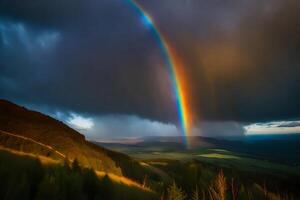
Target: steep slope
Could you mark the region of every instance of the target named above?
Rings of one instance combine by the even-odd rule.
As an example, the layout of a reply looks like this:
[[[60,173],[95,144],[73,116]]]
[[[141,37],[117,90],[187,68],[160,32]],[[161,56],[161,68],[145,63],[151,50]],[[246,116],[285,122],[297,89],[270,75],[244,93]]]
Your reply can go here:
[[[91,167],[95,169],[95,170],[107,172],[119,175],[122,175],[122,170],[117,166],[115,162],[108,154],[108,150],[92,144],[85,140],[85,137],[76,131],[72,129],[63,123],[41,113],[29,110],[25,108],[4,100],[0,100],[0,146],[30,153],[38,154],[60,160],[67,158],[67,159],[72,160],[76,158],[83,166]]]
[[[96,171],[97,172],[78,166],[68,166],[64,164],[58,164],[58,162],[50,158],[44,157],[36,157],[36,155],[0,148],[0,174],[1,180],[0,195],[0,199],[36,199],[34,200],[43,199],[86,199],[125,199],[129,200],[136,199],[158,199],[157,194],[151,190],[127,178],[113,174]]]
[[[37,155],[44,156],[55,159],[56,160],[65,160],[66,156],[62,153],[54,149],[50,146],[36,141],[32,139],[21,136],[3,131],[0,130],[0,145],[4,148],[5,148],[22,152],[25,152]]]

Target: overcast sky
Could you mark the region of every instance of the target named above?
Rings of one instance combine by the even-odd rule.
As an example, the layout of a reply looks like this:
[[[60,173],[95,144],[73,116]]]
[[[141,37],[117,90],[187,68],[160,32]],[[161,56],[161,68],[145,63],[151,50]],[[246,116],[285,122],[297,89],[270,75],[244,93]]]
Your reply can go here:
[[[152,135],[179,135],[177,112],[168,73],[160,47],[140,15],[133,9],[128,0],[51,0],[32,1],[0,0],[0,97],[46,113],[75,126],[89,136],[94,138],[117,137],[132,137]],[[158,25],[161,31],[175,49],[183,62],[188,79],[188,85],[195,114],[198,122],[193,129],[193,134],[216,135],[242,135],[245,131],[258,133],[257,127],[268,127],[271,122],[277,126],[279,122],[289,123],[289,127],[294,126],[293,132],[300,132],[299,123],[294,123],[300,119],[300,2],[293,0],[179,0],[138,0]]]

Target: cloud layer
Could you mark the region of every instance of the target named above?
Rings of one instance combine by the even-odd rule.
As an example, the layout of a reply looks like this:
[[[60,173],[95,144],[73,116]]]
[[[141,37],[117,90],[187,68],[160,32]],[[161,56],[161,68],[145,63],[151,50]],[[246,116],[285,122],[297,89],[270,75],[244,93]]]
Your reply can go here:
[[[287,134],[300,133],[300,121],[296,121],[298,120],[294,121],[275,121],[264,123],[257,123],[249,125],[245,127],[247,134]]]
[[[153,121],[164,122],[166,133],[175,128],[169,127],[168,123],[178,124],[177,112],[166,67],[159,46],[142,20],[132,9],[128,1],[116,0],[105,0],[101,1],[85,0],[49,1],[27,2],[0,0],[0,97],[9,99],[24,104],[49,107],[64,112],[70,111],[98,117],[116,115],[136,116],[150,120],[139,123],[148,126]],[[193,110],[199,121],[240,121],[245,123],[296,118],[300,116],[300,108],[297,104],[300,100],[300,59],[299,55],[300,45],[300,2],[291,0],[273,0],[269,1],[253,0],[237,1],[233,0],[219,1],[192,0],[184,1],[164,0],[140,0],[139,3],[149,12],[185,65]],[[109,118],[112,125],[131,119]],[[104,128],[99,121],[99,129],[114,128],[110,127]]]

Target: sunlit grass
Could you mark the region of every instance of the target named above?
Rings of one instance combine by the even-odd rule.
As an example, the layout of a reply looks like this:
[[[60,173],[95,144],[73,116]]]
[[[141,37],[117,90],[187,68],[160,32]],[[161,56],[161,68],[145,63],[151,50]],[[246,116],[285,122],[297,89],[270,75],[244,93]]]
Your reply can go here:
[[[201,154],[197,156],[208,158],[212,158],[225,159],[239,159],[241,158],[233,155],[229,155],[216,153],[210,153],[208,154]]]
[[[36,158],[44,165],[53,165],[62,163],[61,161],[52,159],[52,158],[47,157],[43,156],[30,153],[23,152],[10,149],[2,147],[3,146],[0,146],[0,150],[3,151],[13,154],[17,156],[27,156],[35,159]]]
[[[149,189],[150,188],[144,187],[140,184],[130,179],[123,176],[119,176],[111,173],[107,173],[102,171],[96,171],[96,174],[101,178],[105,177],[104,176],[108,175],[109,178],[113,181],[117,183],[123,184],[131,187],[135,187],[149,192],[153,192]]]

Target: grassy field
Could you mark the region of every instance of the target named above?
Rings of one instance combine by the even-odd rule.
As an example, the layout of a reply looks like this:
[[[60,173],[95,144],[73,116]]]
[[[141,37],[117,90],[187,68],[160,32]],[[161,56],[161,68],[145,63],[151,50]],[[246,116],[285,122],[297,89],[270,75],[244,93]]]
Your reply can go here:
[[[297,174],[295,175],[300,175],[300,170],[299,168],[271,162],[264,160],[255,159],[250,157],[246,157],[245,155],[238,155],[234,153],[225,150],[215,149],[210,149],[203,152],[192,156],[196,159],[201,161],[219,165],[219,166],[224,167],[235,169],[239,169],[239,170],[259,172],[266,173],[270,173],[282,176],[290,175]]]
[[[115,145],[113,150],[122,152],[128,154],[137,160],[145,162],[151,164],[162,165],[167,163],[163,161],[175,160],[185,162],[193,160],[197,160],[206,163],[216,165],[216,166],[245,171],[259,172],[261,173],[274,174],[280,176],[300,175],[300,168],[283,164],[273,162],[266,160],[259,159],[250,155],[237,153],[222,149],[210,148],[206,148],[194,150],[183,150],[171,151],[167,148],[158,146],[152,147],[151,146],[144,148],[133,146],[134,147],[124,146],[119,146]]]

